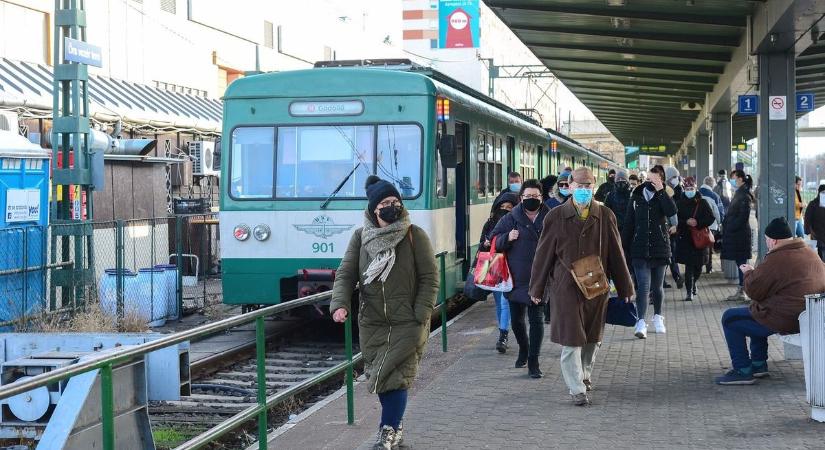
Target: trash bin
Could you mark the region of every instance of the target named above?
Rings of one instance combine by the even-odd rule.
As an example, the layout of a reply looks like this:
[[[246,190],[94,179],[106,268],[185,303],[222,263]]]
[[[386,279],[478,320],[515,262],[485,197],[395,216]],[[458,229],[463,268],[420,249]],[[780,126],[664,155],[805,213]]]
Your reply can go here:
[[[3,213],[0,217],[0,299],[0,321],[14,320],[32,313],[43,304],[45,297],[45,268],[47,245],[49,174],[49,164],[50,152],[30,142],[25,138],[14,133],[0,131],[0,203]]]
[[[167,314],[167,288],[165,284],[165,280],[164,269],[156,268],[142,268],[138,270],[137,281],[137,293],[138,304],[141,316],[145,317],[150,327],[158,327],[165,325]]]
[[[166,288],[168,318],[173,319],[180,318],[178,314],[177,289],[178,273],[176,264],[159,264],[154,266],[155,268],[163,270],[164,284]]]
[[[825,422],[825,293],[805,295],[806,309],[799,317],[803,360],[807,399],[811,407],[811,418],[820,422]]]

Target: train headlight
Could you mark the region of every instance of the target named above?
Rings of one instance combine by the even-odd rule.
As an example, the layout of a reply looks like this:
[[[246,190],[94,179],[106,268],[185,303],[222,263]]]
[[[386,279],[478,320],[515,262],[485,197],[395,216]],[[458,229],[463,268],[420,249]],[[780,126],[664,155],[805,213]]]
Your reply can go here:
[[[240,241],[244,241],[248,239],[250,235],[250,230],[248,226],[244,224],[239,224],[233,229],[233,234],[236,239]]]
[[[264,224],[260,224],[255,226],[253,230],[253,235],[255,239],[259,241],[263,241],[267,240],[270,236],[271,232],[270,228]]]

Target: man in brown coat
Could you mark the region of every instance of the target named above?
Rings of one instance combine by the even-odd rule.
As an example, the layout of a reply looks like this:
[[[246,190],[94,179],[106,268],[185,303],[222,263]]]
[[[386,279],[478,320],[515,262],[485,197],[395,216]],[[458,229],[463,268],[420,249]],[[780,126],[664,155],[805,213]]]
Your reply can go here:
[[[589,168],[581,167],[573,171],[570,186],[573,192],[572,201],[553,209],[545,218],[532,269],[529,291],[535,302],[546,296],[551,303],[551,341],[562,345],[561,364],[562,372],[575,404],[581,406],[589,404],[590,400],[586,393],[591,387],[590,379],[596,350],[601,341],[607,306],[607,294],[588,300],[582,294],[568,269],[575,260],[592,255],[598,255],[608,277],[613,280],[620,298],[628,299],[635,293],[625,260],[614,214],[602,204],[592,200],[595,180]]]
[[[717,383],[723,385],[734,385],[753,384],[756,378],[767,377],[768,336],[777,333],[786,334],[799,333],[798,315],[805,309],[804,295],[825,292],[825,266],[814,252],[800,239],[794,239],[790,226],[784,216],[771,221],[765,229],[766,241],[769,252],[756,269],[746,263],[739,267],[744,275],[744,291],[752,300],[749,307],[730,308],[722,314],[722,324],[732,363],[732,369],[724,375],[716,378]],[[750,337],[750,353],[745,341]]]

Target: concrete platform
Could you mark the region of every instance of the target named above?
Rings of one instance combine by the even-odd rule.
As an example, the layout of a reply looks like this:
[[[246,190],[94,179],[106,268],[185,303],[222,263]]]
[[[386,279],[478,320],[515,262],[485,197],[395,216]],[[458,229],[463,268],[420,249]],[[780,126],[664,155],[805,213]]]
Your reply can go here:
[[[647,340],[635,339],[630,328],[607,326],[594,371],[593,406],[573,407],[559,369],[560,347],[545,339],[540,365],[545,375],[541,380],[529,379],[525,369],[513,369],[515,351],[500,356],[493,348],[497,335],[493,302],[477,304],[449,328],[449,353],[441,353],[439,337],[431,339],[417,383],[412,390],[404,423],[407,445],[415,449],[520,448],[823,448],[825,444],[825,425],[809,420],[801,361],[785,361],[778,338],[771,338],[770,361],[771,377],[751,386],[716,386],[712,379],[726,371],[730,363],[719,320],[724,309],[741,304],[722,301],[735,290],[718,272],[701,277],[699,301],[683,302],[684,292],[667,288],[664,310],[668,334],[650,334]],[[356,388],[357,423],[353,426],[346,425],[346,399],[342,395],[296,423],[290,423],[273,433],[269,448],[368,449],[378,425],[380,409],[376,396],[366,392],[364,383]]]

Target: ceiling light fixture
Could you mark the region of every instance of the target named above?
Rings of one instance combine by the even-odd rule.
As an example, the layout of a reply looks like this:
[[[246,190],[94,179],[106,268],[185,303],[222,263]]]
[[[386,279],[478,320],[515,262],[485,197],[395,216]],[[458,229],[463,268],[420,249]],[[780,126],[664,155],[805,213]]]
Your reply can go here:
[[[633,47],[634,43],[633,39],[629,38],[617,38],[616,41],[618,46],[620,47],[624,47],[628,48]]]
[[[625,70],[628,71],[633,72],[637,71],[637,67],[628,65],[629,66],[625,66]]]
[[[617,17],[612,17],[611,19],[611,23],[614,29],[629,29],[631,24],[630,23],[630,19]]]
[[[626,53],[621,53],[621,55],[622,59],[630,61],[633,60],[635,60],[636,56],[634,54]]]
[[[610,6],[617,7],[621,7],[626,6],[626,0],[606,0],[607,5]]]

